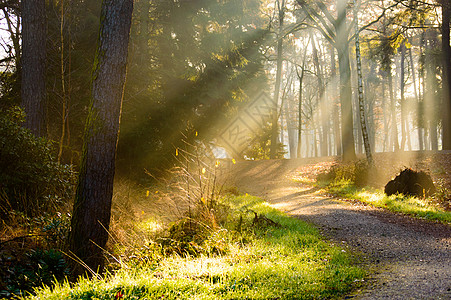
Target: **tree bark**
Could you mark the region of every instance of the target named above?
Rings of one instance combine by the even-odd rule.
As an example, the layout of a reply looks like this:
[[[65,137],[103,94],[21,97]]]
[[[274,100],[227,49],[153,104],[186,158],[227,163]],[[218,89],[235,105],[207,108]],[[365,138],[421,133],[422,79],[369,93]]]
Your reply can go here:
[[[340,124],[339,119],[340,121],[339,110],[339,102],[337,97],[334,97],[333,102],[333,119],[334,137],[334,141],[336,149],[336,155],[341,157],[342,153],[342,145],[341,141]],[[331,74],[332,80],[335,80],[336,74],[335,48],[331,46],[330,50],[331,64]]]
[[[363,80],[361,66],[360,44],[358,24],[357,6],[357,2],[358,1],[354,0],[354,8],[355,30],[356,38],[355,36],[356,56],[357,75],[358,85],[358,101],[360,122],[365,152],[368,164],[371,165],[373,164],[373,161],[370,143],[366,123],[365,108],[363,96]]]
[[[338,0],[337,3],[337,22],[334,24],[337,35],[335,43],[338,55],[340,82],[341,119],[342,155],[344,161],[350,161],[356,159],[355,148],[355,144],[353,128],[352,92],[351,85],[351,73],[349,56],[348,29],[346,16],[347,8],[347,2]]]
[[[45,0],[23,0],[21,4],[22,14],[22,45],[21,68],[21,101],[26,114],[24,126],[37,136],[46,136],[46,88],[45,81],[46,59],[46,23]]]
[[[400,102],[401,118],[400,123],[401,121],[401,146],[400,144],[401,151],[404,151],[407,137],[406,136],[406,125],[407,119],[406,121],[405,92],[405,53],[406,51],[405,42],[403,42],[400,47],[401,48],[400,65]]]
[[[296,70],[299,82],[299,92],[298,99],[299,97],[298,106],[298,135],[297,154],[297,158],[301,158],[302,156],[301,152],[302,140],[302,114],[303,88],[304,68],[304,63],[301,69],[301,73],[300,75],[296,67]]]
[[[272,159],[276,158],[278,148],[277,144],[278,128],[278,101],[279,97],[281,76],[282,66],[282,62],[283,40],[282,31],[284,19],[285,9],[285,0],[282,0],[282,5],[279,1],[277,1],[279,13],[279,28],[277,46],[277,65],[275,86],[274,95],[274,102],[275,108],[273,114],[271,132],[270,157]]]
[[[107,243],[111,211],[116,152],[124,85],[125,84],[127,53],[133,5],[133,0],[104,0],[102,4],[99,42],[93,69],[91,102],[85,132],[82,161],[74,206],[69,243],[70,250],[77,258],[81,260],[94,272],[103,270],[103,249]],[[74,270],[77,275],[85,272],[82,265],[77,265]]]
[[[450,23],[451,5],[449,0],[442,0],[442,46],[443,68],[443,100],[442,123],[443,129],[442,144],[443,150],[451,150],[451,58],[450,35]]]

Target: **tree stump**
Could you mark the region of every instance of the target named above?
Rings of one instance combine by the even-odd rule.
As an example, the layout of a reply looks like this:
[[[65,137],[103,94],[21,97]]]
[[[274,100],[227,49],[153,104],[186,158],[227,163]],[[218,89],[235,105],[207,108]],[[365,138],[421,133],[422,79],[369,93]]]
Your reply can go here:
[[[436,189],[430,176],[423,171],[415,171],[409,168],[406,168],[399,173],[393,180],[389,181],[385,187],[385,193],[389,196],[395,194],[402,194],[411,196],[424,197],[430,196],[436,192]]]

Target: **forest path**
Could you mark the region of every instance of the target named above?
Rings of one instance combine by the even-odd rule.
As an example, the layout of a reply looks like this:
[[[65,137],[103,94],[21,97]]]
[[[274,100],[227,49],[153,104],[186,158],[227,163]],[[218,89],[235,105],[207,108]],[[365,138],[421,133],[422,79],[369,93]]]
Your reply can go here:
[[[306,160],[266,160],[264,161],[244,161],[230,167],[230,184],[236,186],[240,191],[261,197],[282,211],[312,223],[319,227],[323,234],[332,241],[362,255],[362,264],[374,271],[363,288],[351,295],[346,296],[345,299],[451,299],[451,226],[435,224],[398,215],[350,201],[340,201],[317,192],[316,188],[301,185],[292,180],[305,165],[313,162]]]

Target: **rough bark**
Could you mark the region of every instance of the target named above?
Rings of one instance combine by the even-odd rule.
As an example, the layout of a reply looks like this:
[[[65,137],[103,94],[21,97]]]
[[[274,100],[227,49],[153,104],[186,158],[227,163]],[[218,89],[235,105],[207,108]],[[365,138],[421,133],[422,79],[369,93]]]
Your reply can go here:
[[[74,206],[69,243],[70,251],[94,271],[100,271],[103,267],[103,249],[107,241],[110,220],[115,166],[116,149],[118,138],[123,91],[125,82],[127,53],[133,5],[133,0],[104,0],[102,5],[99,43],[93,69],[91,104],[85,132],[82,161]],[[79,274],[85,271],[81,265],[76,265],[74,272]]]
[[[21,68],[21,101],[26,114],[26,118],[24,126],[37,136],[46,136],[46,90],[45,81],[46,59],[46,23],[45,0],[25,0],[21,2],[22,18],[22,45]]]

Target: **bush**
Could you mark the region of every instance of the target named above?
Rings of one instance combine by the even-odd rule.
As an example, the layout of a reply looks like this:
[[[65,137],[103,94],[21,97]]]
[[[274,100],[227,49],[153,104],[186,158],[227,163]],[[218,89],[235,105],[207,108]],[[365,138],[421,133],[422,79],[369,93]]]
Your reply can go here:
[[[37,249],[39,250],[31,250],[22,257],[18,258],[8,254],[5,259],[6,263],[2,266],[0,274],[4,281],[0,285],[0,297],[10,298],[13,294],[22,295],[26,292],[33,292],[33,288],[51,284],[55,281],[64,279],[70,272],[63,254],[59,251],[51,249],[45,250]]]
[[[59,164],[52,155],[50,143],[44,139],[35,137],[31,132],[20,125],[24,120],[24,112],[16,107],[5,111],[0,111],[0,170],[3,170],[0,174],[0,214],[5,214],[11,209],[21,211],[31,216],[39,212],[46,211],[72,197],[75,180],[75,175],[70,166]]]
[[[355,186],[359,187],[363,187],[369,184],[372,178],[374,178],[377,176],[375,167],[369,166],[365,160],[360,160],[355,162],[344,164],[340,164],[334,165],[327,171],[318,175],[317,177],[317,181],[330,182],[348,181],[352,182]]]

